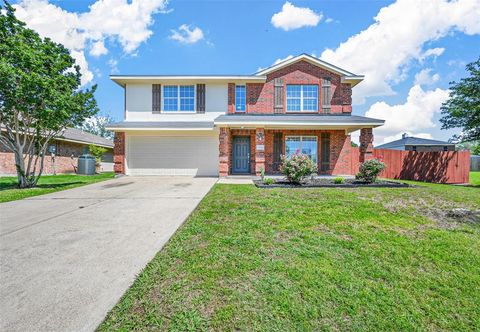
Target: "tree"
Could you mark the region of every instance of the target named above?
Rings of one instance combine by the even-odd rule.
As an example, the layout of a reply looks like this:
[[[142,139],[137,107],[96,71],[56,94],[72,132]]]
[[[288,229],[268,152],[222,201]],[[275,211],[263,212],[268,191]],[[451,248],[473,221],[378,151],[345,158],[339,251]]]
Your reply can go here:
[[[469,77],[460,79],[460,82],[450,82],[450,93],[449,98],[441,107],[443,117],[439,120],[442,122],[442,129],[462,128],[462,134],[454,136],[454,139],[464,142],[469,141],[480,140],[480,56],[477,61],[467,64],[466,68],[470,75]]]
[[[90,89],[80,90],[80,69],[65,47],[46,38],[42,39],[36,32],[28,28],[14,16],[14,9],[5,1],[4,8],[0,7],[0,141],[14,152],[19,188],[34,187],[43,171],[44,159],[48,145],[51,139],[62,134],[65,128],[78,126],[87,118],[99,112],[94,98],[95,86]]]
[[[108,115],[103,116],[99,115],[94,115],[83,122],[79,127],[79,129],[105,138],[113,140],[114,136],[114,133],[105,129],[105,126],[110,123],[114,122],[113,118]]]

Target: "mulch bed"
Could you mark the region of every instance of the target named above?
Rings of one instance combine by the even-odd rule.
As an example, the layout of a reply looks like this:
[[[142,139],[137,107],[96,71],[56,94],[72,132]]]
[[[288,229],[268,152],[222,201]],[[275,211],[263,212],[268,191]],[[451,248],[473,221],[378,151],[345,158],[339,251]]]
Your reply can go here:
[[[390,181],[386,180],[378,180],[373,183],[368,183],[361,181],[353,179],[344,179],[344,183],[340,184],[334,184],[333,179],[321,178],[314,178],[306,180],[300,184],[294,184],[287,181],[283,179],[278,180],[274,180],[274,183],[269,185],[265,184],[260,180],[255,180],[253,181],[256,186],[260,188],[315,188],[319,187],[338,188],[354,188],[359,187],[384,188],[397,188],[414,187],[406,183]]]

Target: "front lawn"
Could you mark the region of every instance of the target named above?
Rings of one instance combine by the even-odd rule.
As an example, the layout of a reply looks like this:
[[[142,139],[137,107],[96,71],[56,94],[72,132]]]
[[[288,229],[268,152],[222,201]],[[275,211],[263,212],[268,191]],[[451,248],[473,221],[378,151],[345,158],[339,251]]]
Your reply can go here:
[[[259,189],[251,185],[216,185],[182,227],[147,267],[99,327],[99,331],[161,330],[182,331],[212,330],[307,331],[326,331],[473,330],[480,330],[480,224],[450,218],[447,212],[454,207],[479,209],[480,193],[479,188],[442,185],[421,184],[415,188],[307,189]]]
[[[25,189],[19,189],[17,186],[17,178],[13,176],[4,177],[0,177],[0,203],[17,200],[29,197],[45,194],[72,188],[109,179],[114,178],[114,173],[103,173],[90,176],[86,176],[73,174],[51,175],[47,175],[40,177],[37,188]]]
[[[480,186],[480,172],[470,172],[470,184],[476,186]]]

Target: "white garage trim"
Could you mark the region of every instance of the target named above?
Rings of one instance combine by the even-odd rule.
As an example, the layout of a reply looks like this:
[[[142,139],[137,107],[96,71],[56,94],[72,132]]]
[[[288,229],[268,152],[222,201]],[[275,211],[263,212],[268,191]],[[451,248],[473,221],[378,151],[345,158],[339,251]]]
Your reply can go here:
[[[147,132],[131,132],[126,134],[126,175],[157,175],[180,176],[218,176],[219,154],[219,147],[218,130],[208,132],[202,131],[181,132],[177,131]]]

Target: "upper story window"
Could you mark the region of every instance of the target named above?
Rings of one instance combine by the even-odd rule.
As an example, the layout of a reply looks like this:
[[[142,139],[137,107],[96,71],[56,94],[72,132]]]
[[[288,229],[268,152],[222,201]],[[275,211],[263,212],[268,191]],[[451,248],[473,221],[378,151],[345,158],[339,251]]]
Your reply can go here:
[[[235,88],[235,111],[238,112],[245,112],[246,108],[246,86],[244,85],[237,85]]]
[[[287,112],[318,112],[318,85],[286,85],[286,108]]]
[[[163,112],[195,112],[195,85],[165,85],[163,88]]]

